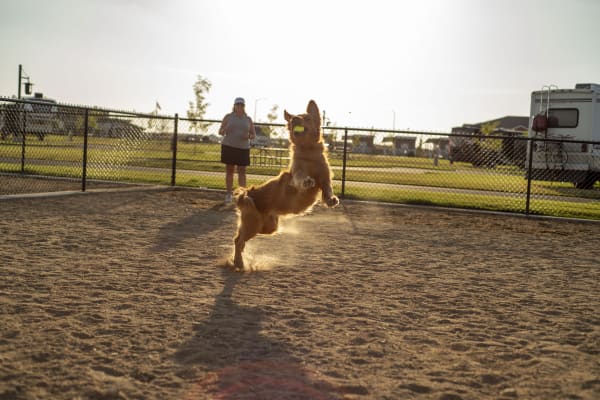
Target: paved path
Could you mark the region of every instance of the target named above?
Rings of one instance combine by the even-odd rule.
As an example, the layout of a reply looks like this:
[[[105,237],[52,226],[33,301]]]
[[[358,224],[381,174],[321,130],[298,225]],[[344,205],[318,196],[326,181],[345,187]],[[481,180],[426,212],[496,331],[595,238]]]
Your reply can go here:
[[[464,189],[441,187],[365,182],[345,181],[345,188],[369,186],[367,187],[429,192],[446,193],[469,195],[475,195],[509,197],[526,200],[526,192],[510,192]],[[568,196],[558,196],[532,193],[531,199],[538,200],[546,200],[583,203],[590,203],[599,201],[598,199]],[[170,173],[170,168],[164,168],[118,165],[122,169],[149,172],[154,171],[161,174]],[[202,171],[183,169],[178,169],[176,173],[180,174],[204,176],[223,176],[223,171]],[[400,168],[385,169],[385,173],[406,173],[407,171],[411,173],[431,173],[436,171],[432,170],[415,168]],[[66,161],[27,160],[27,164],[44,165],[57,165],[72,166],[77,163]],[[272,176],[267,175],[249,174],[246,178],[260,181],[265,180]],[[106,166],[102,164],[88,163],[87,166],[88,171],[96,169],[102,170]],[[382,170],[382,168],[366,167],[347,167],[348,170]],[[0,162],[6,162],[20,165],[20,160],[9,158],[0,158]],[[491,179],[501,174],[496,174],[490,173]],[[335,180],[333,181],[341,186],[342,180]],[[334,167],[335,170],[340,170],[340,167]]]

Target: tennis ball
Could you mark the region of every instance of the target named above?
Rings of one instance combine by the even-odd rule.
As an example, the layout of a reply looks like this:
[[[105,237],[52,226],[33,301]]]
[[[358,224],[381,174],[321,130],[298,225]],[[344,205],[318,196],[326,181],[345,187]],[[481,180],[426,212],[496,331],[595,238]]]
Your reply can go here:
[[[295,132],[301,133],[304,132],[304,127],[302,126],[295,126],[293,129],[294,133]]]

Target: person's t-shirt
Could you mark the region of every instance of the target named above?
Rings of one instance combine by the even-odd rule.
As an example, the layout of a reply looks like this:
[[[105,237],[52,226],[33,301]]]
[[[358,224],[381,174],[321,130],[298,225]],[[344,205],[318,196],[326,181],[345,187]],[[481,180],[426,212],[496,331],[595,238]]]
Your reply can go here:
[[[250,119],[247,115],[239,116],[234,113],[226,115],[227,120],[227,124],[224,137],[221,144],[242,149],[250,149],[250,143],[248,137],[250,130]]]

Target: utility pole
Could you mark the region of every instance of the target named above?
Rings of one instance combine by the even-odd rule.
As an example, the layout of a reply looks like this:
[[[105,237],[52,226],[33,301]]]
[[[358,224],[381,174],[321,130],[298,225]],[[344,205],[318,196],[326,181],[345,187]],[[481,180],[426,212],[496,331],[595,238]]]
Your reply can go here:
[[[254,105],[253,122],[257,122],[256,120],[256,116],[257,104],[259,101],[264,100],[267,98],[265,97],[261,97],[263,98],[259,98],[255,99]]]
[[[18,99],[21,99],[21,86],[22,70],[22,66],[23,65],[19,64],[18,73]]]
[[[25,75],[23,71],[23,68],[21,64],[19,64],[18,73],[18,99],[21,99],[21,92],[22,80],[24,79],[27,81],[23,84],[25,85],[25,94],[29,95],[30,93],[31,95],[31,88],[34,84],[30,82],[30,80],[29,76]]]

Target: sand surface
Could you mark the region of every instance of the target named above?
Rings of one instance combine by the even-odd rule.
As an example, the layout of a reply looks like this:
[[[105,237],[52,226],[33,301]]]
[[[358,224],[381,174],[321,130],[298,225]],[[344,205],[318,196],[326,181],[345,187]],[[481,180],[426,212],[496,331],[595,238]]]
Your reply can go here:
[[[19,194],[24,195],[65,191],[82,191],[82,183],[80,179],[71,179],[47,177],[27,176],[21,176],[13,174],[4,174],[0,173],[0,196],[17,195]],[[103,189],[131,188],[145,186],[141,184],[113,181],[91,180],[87,180],[85,186],[88,191]]]
[[[250,240],[247,260],[254,272],[235,273],[221,267],[231,252],[236,219],[233,207],[222,205],[222,193],[192,190],[94,193],[56,197],[0,200],[0,399],[556,399],[600,399],[600,224],[456,212],[441,210],[344,202],[334,211],[318,207],[309,215],[285,220],[282,233]]]

